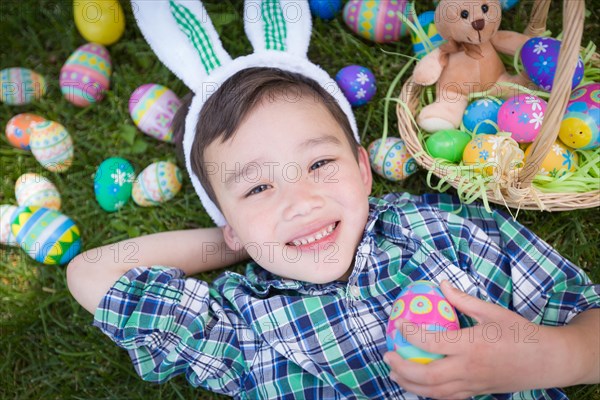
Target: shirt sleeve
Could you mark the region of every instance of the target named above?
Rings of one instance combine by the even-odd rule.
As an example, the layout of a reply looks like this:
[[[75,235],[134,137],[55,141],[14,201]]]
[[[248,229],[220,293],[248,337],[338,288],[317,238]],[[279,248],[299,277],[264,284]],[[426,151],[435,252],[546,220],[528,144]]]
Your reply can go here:
[[[246,364],[231,316],[218,301],[218,295],[213,294],[206,283],[190,278],[183,278],[183,270],[162,267],[140,268],[131,269],[117,281],[102,299],[95,313],[94,325],[98,327],[118,345],[128,351],[137,373],[146,381],[163,382],[178,374],[185,373],[188,380],[193,386],[201,386],[218,393],[233,395],[239,392],[242,378],[246,371]]]

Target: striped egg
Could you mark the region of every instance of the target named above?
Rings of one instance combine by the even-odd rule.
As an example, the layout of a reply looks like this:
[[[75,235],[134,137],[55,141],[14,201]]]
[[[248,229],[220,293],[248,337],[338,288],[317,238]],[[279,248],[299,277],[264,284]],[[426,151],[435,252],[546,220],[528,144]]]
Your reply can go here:
[[[162,141],[169,142],[173,141],[172,121],[176,113],[181,105],[181,101],[176,94],[166,87],[161,85],[151,83],[140,86],[133,92],[129,100],[129,110],[131,117],[138,128],[148,135]]]
[[[407,15],[410,9],[406,0],[393,0],[387,1],[365,0],[351,0],[344,6],[343,15],[343,19],[346,24],[353,32],[366,39],[380,43],[385,43],[398,41],[401,36],[405,35],[407,31],[406,27],[402,21],[397,15],[400,14]]]
[[[55,185],[48,179],[36,173],[25,173],[18,178],[15,185],[15,195],[17,202],[21,207],[30,206],[38,206],[58,210],[60,210],[61,204],[61,199],[60,194]]]
[[[60,124],[56,122],[48,120],[37,124],[33,127],[30,139],[30,147],[34,156],[43,167],[52,172],[63,172],[69,169],[72,163],[74,150],[71,137],[65,128]]]
[[[7,68],[0,71],[0,100],[9,105],[23,105],[39,99],[46,93],[46,83],[44,77],[36,72],[26,68],[15,67],[13,68]]]
[[[29,145],[31,132],[33,125],[46,120],[44,118],[35,114],[26,113],[16,115],[9,120],[6,127],[6,136],[10,144],[17,148],[25,150],[31,150]]]
[[[418,34],[412,31],[411,32],[411,39],[413,47],[413,50],[417,59],[424,57],[427,53],[440,46],[445,41],[438,32],[435,22],[435,11],[428,11],[418,15],[418,21],[428,39],[433,47],[429,48]]]
[[[12,233],[11,228],[12,221],[16,218],[17,214],[18,207],[13,205],[0,205],[0,244],[12,246],[18,246],[14,236]]]
[[[67,60],[61,69],[59,83],[62,93],[68,101],[79,107],[84,107],[102,100],[104,96],[104,92],[108,90],[110,86],[110,77],[112,68],[110,56],[106,48],[100,44],[94,43],[88,43],[76,49]]]
[[[32,207],[19,207],[17,216],[11,224],[11,230],[21,248],[31,257],[37,261],[49,265],[61,265],[68,262],[79,253],[81,246],[80,232],[73,220],[58,211],[42,207],[30,206]]]
[[[182,179],[180,170],[174,163],[161,161],[153,163],[144,169],[138,176],[133,184],[132,196],[135,203],[141,206],[150,206],[159,204],[169,200],[175,196],[181,188]]]
[[[395,301],[390,315],[386,332],[386,343],[389,351],[395,351],[405,359],[422,364],[427,364],[434,360],[443,358],[444,355],[427,352],[409,343],[395,325],[399,318],[418,325],[426,331],[436,331],[440,334],[448,330],[456,330],[461,329],[455,309],[447,300],[437,285],[428,281],[415,281],[404,288]]]
[[[389,137],[383,143],[381,138],[376,140],[369,145],[368,150],[371,166],[377,174],[391,181],[399,181],[404,179],[415,172],[417,168],[417,164],[413,157],[409,153],[403,140],[395,137]]]

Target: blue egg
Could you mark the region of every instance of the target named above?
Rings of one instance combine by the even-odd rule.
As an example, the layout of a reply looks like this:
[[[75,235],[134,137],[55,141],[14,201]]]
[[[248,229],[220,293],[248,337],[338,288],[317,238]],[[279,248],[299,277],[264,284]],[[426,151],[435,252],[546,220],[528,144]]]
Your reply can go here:
[[[518,2],[520,0],[500,0],[501,6],[503,10],[504,11],[508,10],[515,6]]]
[[[312,14],[317,17],[324,20],[332,20],[340,11],[342,7],[342,0],[309,0],[309,6]]]
[[[335,79],[345,96],[353,107],[358,107],[364,105],[372,99],[376,92],[376,86],[375,77],[371,70],[365,67],[357,65],[351,65],[341,69],[337,74]]]
[[[495,134],[498,130],[497,126],[498,116],[498,112],[503,102],[502,100],[487,98],[483,98],[474,101],[466,107],[463,117],[463,123],[466,129],[470,132],[474,132],[477,134]]]

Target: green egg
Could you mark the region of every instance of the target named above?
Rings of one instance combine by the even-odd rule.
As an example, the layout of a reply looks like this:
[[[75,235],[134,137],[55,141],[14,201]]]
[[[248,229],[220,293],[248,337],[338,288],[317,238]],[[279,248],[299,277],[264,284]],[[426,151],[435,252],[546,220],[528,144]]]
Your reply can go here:
[[[134,169],[128,161],[122,158],[116,157],[112,157],[103,161],[97,169],[94,180],[94,190],[97,201],[104,211],[112,212],[116,211],[125,205],[131,197],[133,182],[135,178],[135,174]]]
[[[428,153],[435,158],[441,158],[456,163],[462,160],[463,151],[472,138],[470,134],[456,129],[448,129],[439,131],[430,136],[425,142],[425,146]]]

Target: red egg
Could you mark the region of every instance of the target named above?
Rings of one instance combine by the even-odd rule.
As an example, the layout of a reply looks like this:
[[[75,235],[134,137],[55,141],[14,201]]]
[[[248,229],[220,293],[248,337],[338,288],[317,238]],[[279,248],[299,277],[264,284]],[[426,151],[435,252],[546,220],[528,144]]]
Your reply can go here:
[[[26,150],[30,150],[29,142],[32,129],[35,124],[45,121],[44,118],[35,114],[27,113],[23,113],[13,116],[8,122],[6,128],[6,136],[10,144],[18,148]]]

